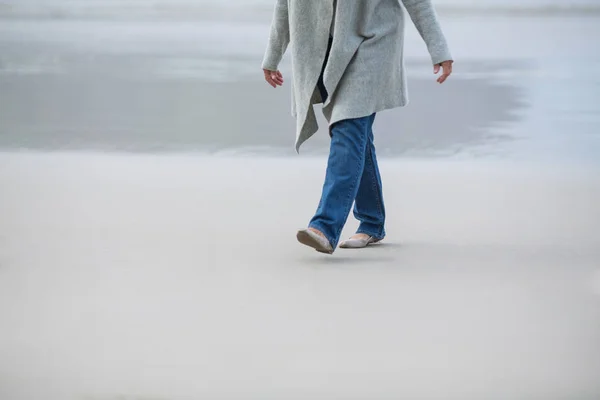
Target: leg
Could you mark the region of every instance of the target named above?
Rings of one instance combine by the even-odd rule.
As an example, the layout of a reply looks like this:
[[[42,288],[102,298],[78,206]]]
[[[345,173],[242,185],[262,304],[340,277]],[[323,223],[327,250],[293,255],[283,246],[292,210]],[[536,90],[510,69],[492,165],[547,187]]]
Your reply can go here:
[[[355,201],[354,214],[355,218],[360,221],[360,225],[356,234],[365,234],[377,239],[383,239],[385,236],[385,210],[382,189],[382,184],[375,151],[373,131],[370,128],[366,146],[365,165]]]
[[[368,137],[373,120],[373,116],[359,118],[340,121],[332,126],[332,136],[325,180],[319,205],[315,215],[310,222],[309,227],[316,229],[324,234],[334,249],[337,245],[340,236],[357,194],[364,167]]]

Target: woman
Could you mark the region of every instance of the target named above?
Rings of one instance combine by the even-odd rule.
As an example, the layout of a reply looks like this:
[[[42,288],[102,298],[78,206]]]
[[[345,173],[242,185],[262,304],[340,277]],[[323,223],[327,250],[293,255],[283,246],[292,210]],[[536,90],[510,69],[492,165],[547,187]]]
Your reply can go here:
[[[300,230],[296,235],[300,242],[323,253],[332,254],[337,246],[343,228],[354,203],[354,215],[361,222],[356,235],[341,243],[340,248],[362,248],[385,238],[385,210],[380,176],[374,146],[372,126],[377,112],[406,105],[408,101],[403,55],[404,29],[404,10],[398,0],[277,0],[267,48],[262,64],[265,80],[273,87],[282,86],[283,78],[278,67],[289,45],[291,50],[293,75],[292,90],[292,114],[297,118],[296,150],[318,130],[313,104],[322,103],[324,114],[329,123],[331,142],[326,174],[319,206],[307,229]],[[438,82],[443,83],[452,72],[452,58],[437,19],[431,0],[401,0],[428,48],[436,74],[442,69]]]

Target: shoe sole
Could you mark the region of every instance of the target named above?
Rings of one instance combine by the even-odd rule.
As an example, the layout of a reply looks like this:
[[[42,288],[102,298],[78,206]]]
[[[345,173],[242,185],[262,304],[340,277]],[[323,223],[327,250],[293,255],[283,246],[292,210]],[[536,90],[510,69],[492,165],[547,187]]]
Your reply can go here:
[[[334,249],[330,249],[321,245],[321,243],[314,238],[305,231],[297,231],[297,239],[301,244],[305,245],[314,249],[318,252],[326,254],[332,254]]]

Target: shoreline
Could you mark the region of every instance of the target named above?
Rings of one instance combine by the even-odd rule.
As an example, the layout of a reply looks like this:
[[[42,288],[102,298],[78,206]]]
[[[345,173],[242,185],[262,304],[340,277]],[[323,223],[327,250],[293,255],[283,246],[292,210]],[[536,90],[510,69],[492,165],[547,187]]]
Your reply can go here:
[[[211,151],[132,151],[81,149],[20,149],[0,148],[0,162],[47,161],[55,160],[85,162],[96,160],[135,161],[136,159],[143,160],[187,161],[201,163],[213,162],[221,163],[229,161],[236,165],[243,161],[248,161],[261,165],[272,164],[278,162],[286,163],[290,166],[294,164],[317,165],[325,165],[328,157],[328,148],[314,148],[299,154],[286,152],[294,149],[292,145],[285,149],[271,148],[263,153],[241,148],[235,148]],[[573,173],[587,175],[594,179],[600,167],[598,163],[587,160],[566,159],[549,162],[537,159],[516,158],[484,155],[480,156],[459,155],[455,156],[443,155],[399,155],[377,154],[380,163],[396,167],[416,165],[432,170],[443,170],[448,167],[463,167],[457,171],[486,171],[500,173],[515,174],[533,172],[544,174],[548,177],[559,176],[563,173],[568,175]]]

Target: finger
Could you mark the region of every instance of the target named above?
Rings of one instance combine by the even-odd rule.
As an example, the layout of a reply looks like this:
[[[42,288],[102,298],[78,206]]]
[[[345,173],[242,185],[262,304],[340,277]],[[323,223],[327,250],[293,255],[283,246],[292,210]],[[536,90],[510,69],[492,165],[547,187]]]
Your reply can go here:
[[[438,77],[437,82],[441,84],[442,83],[445,81],[446,77],[446,72],[443,70],[442,74]]]
[[[274,88],[276,87],[275,81],[274,83],[273,81],[269,75],[266,75],[265,78],[266,82]]]
[[[440,84],[445,82],[447,78],[448,78],[450,74],[449,73],[445,73],[439,77],[438,80],[438,81]]]
[[[271,78],[277,85],[281,86],[283,84],[283,80],[282,77],[281,77],[276,74],[272,74],[271,77]]]
[[[440,64],[436,64],[435,66],[434,64],[434,74],[438,74],[440,70]]]

